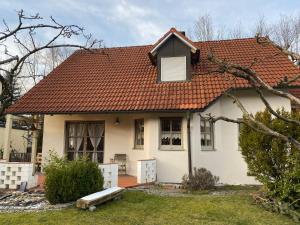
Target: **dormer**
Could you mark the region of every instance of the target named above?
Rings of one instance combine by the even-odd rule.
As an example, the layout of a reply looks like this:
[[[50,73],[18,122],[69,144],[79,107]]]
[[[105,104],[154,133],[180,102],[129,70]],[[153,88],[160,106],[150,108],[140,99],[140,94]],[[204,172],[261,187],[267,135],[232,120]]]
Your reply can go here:
[[[165,35],[154,44],[149,54],[151,61],[157,68],[157,81],[160,82],[185,81],[191,80],[191,73],[192,65],[197,63],[199,60],[199,50],[195,47],[194,43],[185,36],[184,32],[178,32],[175,28],[171,28]]]

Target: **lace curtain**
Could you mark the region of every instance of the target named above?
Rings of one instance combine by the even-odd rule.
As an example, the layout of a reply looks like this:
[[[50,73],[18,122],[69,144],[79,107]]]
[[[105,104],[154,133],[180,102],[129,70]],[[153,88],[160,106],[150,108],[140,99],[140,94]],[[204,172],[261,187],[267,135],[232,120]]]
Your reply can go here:
[[[88,124],[88,135],[92,143],[93,147],[96,150],[93,153],[93,161],[97,161],[97,148],[99,144],[101,141],[103,135],[104,129],[104,125],[102,124]]]
[[[76,137],[77,137],[76,142],[77,140],[76,147],[76,151],[77,153],[82,143],[84,136],[83,138],[84,130],[84,124],[77,124]]]

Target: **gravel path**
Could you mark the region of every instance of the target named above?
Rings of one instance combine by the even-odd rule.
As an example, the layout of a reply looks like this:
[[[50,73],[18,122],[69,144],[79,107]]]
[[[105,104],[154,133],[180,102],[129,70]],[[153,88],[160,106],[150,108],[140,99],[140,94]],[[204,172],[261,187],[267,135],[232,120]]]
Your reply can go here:
[[[75,203],[58,204],[56,205],[51,205],[47,200],[44,193],[36,193],[22,192],[16,191],[10,192],[12,191],[8,191],[0,194],[0,213],[7,212],[31,211],[50,210],[57,210],[69,207]],[[6,198],[1,199],[1,196]]]

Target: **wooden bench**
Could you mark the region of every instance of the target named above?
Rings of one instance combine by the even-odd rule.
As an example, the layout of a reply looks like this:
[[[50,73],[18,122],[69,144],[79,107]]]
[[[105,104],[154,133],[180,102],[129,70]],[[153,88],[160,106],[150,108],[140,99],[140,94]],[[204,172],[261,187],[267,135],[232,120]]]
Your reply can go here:
[[[124,188],[118,187],[113,187],[102,191],[94,193],[84,197],[77,200],[76,205],[79,208],[86,209],[92,206],[98,205],[110,200],[117,198],[121,195],[124,190]]]

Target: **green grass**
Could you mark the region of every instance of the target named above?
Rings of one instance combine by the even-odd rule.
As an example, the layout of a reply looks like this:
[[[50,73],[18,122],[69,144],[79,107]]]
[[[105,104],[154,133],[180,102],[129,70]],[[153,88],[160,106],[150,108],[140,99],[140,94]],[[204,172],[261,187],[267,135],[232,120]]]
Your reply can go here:
[[[195,194],[184,197],[162,197],[153,195],[149,195],[138,191],[129,191],[125,192],[121,200],[112,201],[98,207],[95,212],[91,212],[72,208],[59,211],[16,213],[10,213],[0,214],[0,224],[19,224],[17,225],[26,224],[53,224],[57,225],[62,224],[66,225],[69,224],[120,224],[124,225],[129,224],[220,224],[238,224],[236,225],[249,224],[274,225],[295,224],[292,220],[284,216],[266,211],[260,207],[254,204],[249,194],[249,190],[232,195],[215,196],[204,194]]]

